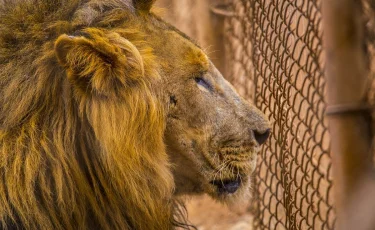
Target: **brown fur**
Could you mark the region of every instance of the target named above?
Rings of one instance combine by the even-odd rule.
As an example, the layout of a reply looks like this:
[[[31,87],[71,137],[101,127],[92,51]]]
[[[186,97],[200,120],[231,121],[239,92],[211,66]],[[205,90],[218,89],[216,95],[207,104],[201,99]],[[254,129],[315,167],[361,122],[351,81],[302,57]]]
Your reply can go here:
[[[163,110],[156,92],[150,89],[150,83],[160,77],[154,68],[154,58],[149,47],[142,43],[143,34],[138,31],[136,22],[134,28],[113,30],[89,28],[81,31],[91,39],[80,37],[70,38],[63,34],[55,43],[58,34],[65,33],[70,34],[87,22],[82,22],[79,15],[91,15],[93,20],[104,24],[133,17],[125,1],[92,1],[88,3],[77,1],[34,1],[7,2],[0,10],[0,70],[0,105],[0,222],[3,227],[14,225],[30,229],[91,229],[99,226],[104,229],[170,229],[173,221],[172,213],[173,205],[171,198],[173,183],[163,142],[164,122]],[[67,78],[64,69],[57,64],[54,46],[59,60],[67,70]],[[98,12],[106,15],[95,19]],[[71,20],[73,11],[78,15]],[[110,9],[115,13],[109,14]]]
[[[257,145],[252,131],[264,132],[270,126],[259,111],[245,103],[215,69],[201,49],[186,36],[151,13],[153,0],[5,0],[0,7],[0,222],[1,228],[52,229],[172,229],[179,224],[177,218],[179,208],[174,194],[206,192],[219,199],[231,196],[218,193],[210,181],[214,179],[224,180],[239,175],[244,180],[252,170]],[[205,88],[195,82],[198,76],[204,76],[211,81],[211,86]],[[248,185],[246,181],[241,188],[243,194],[247,193]],[[225,159],[211,155],[213,150]]]

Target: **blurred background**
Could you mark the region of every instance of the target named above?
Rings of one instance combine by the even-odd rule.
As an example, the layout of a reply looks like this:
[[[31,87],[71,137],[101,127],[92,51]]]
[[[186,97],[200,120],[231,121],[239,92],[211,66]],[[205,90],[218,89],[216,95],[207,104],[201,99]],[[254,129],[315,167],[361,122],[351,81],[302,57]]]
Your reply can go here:
[[[374,97],[374,54],[375,0],[331,0],[323,2],[319,0],[157,0],[158,12],[166,20],[198,42],[208,54],[216,66],[235,87],[242,96],[262,110],[273,123],[273,134],[258,156],[258,167],[254,174],[253,197],[249,202],[231,208],[217,203],[206,196],[189,198],[187,207],[190,221],[201,230],[300,229],[375,229],[373,218],[375,205],[375,188],[373,180],[372,116]]]

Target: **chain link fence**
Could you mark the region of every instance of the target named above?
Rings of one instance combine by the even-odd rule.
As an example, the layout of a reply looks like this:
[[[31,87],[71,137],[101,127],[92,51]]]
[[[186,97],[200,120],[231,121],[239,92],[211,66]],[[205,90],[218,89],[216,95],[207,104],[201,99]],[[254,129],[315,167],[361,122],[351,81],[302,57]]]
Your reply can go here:
[[[231,7],[234,12],[234,16],[227,19],[226,32],[228,61],[233,68],[230,74],[234,79],[234,84],[245,97],[253,99],[258,107],[266,114],[273,123],[273,135],[261,152],[255,177],[253,210],[255,214],[254,223],[255,229],[333,229],[335,220],[333,204],[331,161],[329,154],[329,138],[327,124],[324,113],[325,105],[324,94],[325,88],[324,73],[324,57],[322,43],[322,17],[320,0],[234,0]]]
[[[326,101],[326,86],[324,72],[325,57],[323,45],[323,37],[322,0],[204,0],[205,4],[211,7],[211,14],[204,17],[194,17],[194,24],[201,25],[202,21],[209,20],[211,24],[218,19],[223,20],[224,39],[217,42],[212,49],[217,52],[211,56],[225,59],[217,63],[227,78],[246,99],[255,103],[269,118],[273,124],[273,134],[258,156],[258,167],[254,176],[253,203],[249,210],[254,214],[254,229],[277,230],[288,229],[335,229],[335,222],[332,162],[330,155],[330,139],[328,131],[328,120],[325,115]],[[375,0],[360,0],[363,4],[363,15],[367,30],[365,36],[370,69],[369,100],[373,107],[375,103],[375,58],[375,20]],[[203,42],[213,35],[203,29],[201,35]],[[193,5],[203,3],[199,0],[183,0]],[[180,0],[163,0],[174,3],[180,7]],[[186,24],[184,19],[179,24]],[[225,63],[224,67],[219,63]],[[194,33],[189,35],[194,37]]]

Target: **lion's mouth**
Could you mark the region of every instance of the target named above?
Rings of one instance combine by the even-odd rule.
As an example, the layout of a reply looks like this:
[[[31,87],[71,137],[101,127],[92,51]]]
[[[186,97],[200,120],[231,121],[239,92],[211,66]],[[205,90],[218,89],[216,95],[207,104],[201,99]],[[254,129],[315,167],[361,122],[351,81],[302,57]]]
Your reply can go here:
[[[232,194],[236,192],[240,186],[241,185],[241,181],[240,177],[235,178],[237,179],[231,180],[216,180],[209,182],[217,188],[217,192],[220,194]]]

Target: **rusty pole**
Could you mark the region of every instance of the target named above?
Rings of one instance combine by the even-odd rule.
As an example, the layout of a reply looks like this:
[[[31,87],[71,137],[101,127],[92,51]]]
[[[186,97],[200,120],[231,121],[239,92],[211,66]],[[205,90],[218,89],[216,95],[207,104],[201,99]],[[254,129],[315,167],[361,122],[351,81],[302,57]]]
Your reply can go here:
[[[348,205],[355,203],[356,191],[363,183],[363,181],[372,182],[368,180],[372,166],[372,157],[370,149],[372,136],[371,131],[371,124],[369,108],[366,103],[368,78],[368,62],[366,57],[364,37],[364,24],[361,12],[362,10],[360,1],[352,0],[323,0],[324,37],[326,56],[326,73],[328,104],[327,113],[329,119],[329,129],[331,137],[331,152],[333,160],[334,179],[335,201],[337,217],[336,227],[340,230],[352,229],[351,216],[353,205]]]

